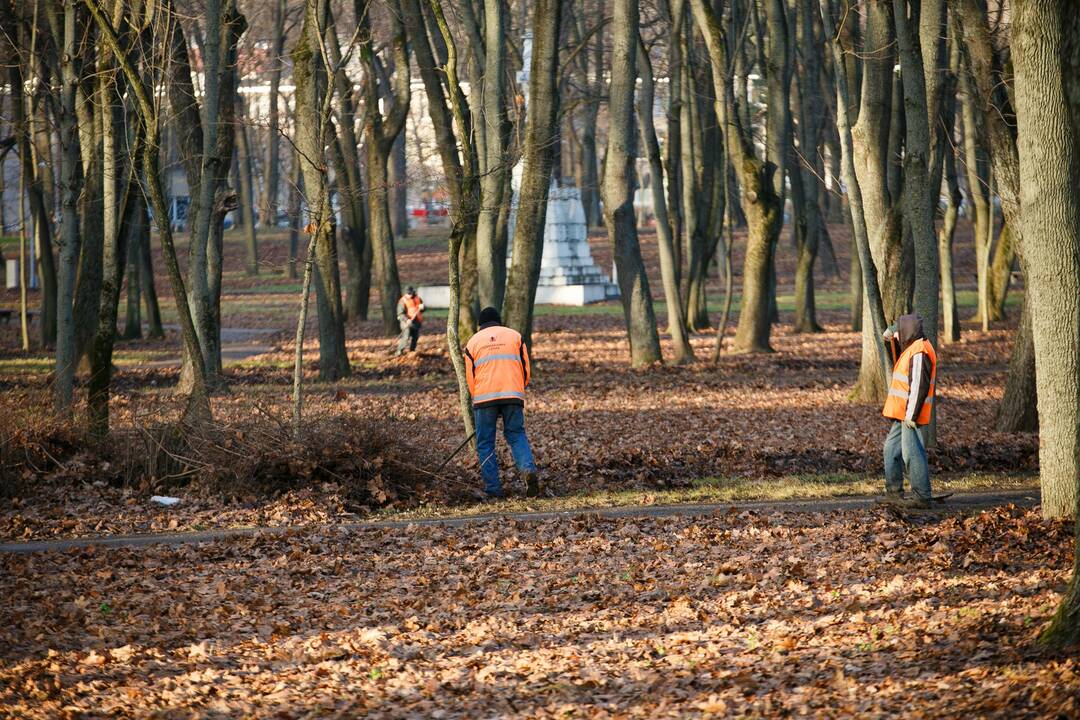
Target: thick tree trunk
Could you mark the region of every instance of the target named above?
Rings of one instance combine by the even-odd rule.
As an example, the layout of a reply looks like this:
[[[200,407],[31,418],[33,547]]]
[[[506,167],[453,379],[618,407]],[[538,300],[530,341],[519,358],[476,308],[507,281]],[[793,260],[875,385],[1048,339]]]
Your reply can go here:
[[[1080,205],[1075,192],[1080,183],[1080,98],[1080,48],[1076,37],[1067,35],[1077,29],[1076,10],[1063,0],[1032,1],[1016,2],[1013,30],[1013,52],[1025,266],[1028,272],[1028,289],[1035,353],[1040,435],[1040,470],[1043,515],[1049,518],[1077,515],[1080,478]],[[1077,622],[1080,604],[1058,615],[1058,632],[1065,632],[1063,615],[1071,612],[1073,640],[1080,632]]]
[[[1031,314],[1027,298],[1031,296],[1026,294],[1021,313],[1019,326],[1014,338],[1004,394],[997,411],[995,427],[998,432],[1033,432],[1038,430],[1037,387],[1036,376],[1035,353]]]
[[[406,163],[405,133],[400,133],[391,148],[389,167],[390,188],[389,201],[392,231],[396,239],[407,238],[408,232],[407,193],[409,184],[409,180]]]
[[[608,95],[609,101],[608,135],[602,191],[604,220],[613,244],[613,249],[631,354],[631,365],[635,367],[649,366],[662,360],[648,280],[640,253],[632,199],[633,125],[634,99],[639,18],[637,0],[615,0],[611,30],[612,46],[612,64]]]
[[[857,122],[851,128],[853,156],[873,263],[877,270],[875,282],[880,288],[885,324],[907,311],[907,269],[904,265],[904,236],[902,219],[894,206],[889,177],[892,161],[890,136],[894,125],[892,100],[895,38],[891,5],[887,0],[870,0],[866,6],[861,92]],[[865,320],[876,313],[870,308],[864,308],[862,328],[862,354],[859,377],[852,392],[852,398],[875,402],[884,399],[886,374],[879,351],[880,333],[874,330],[875,324]],[[864,302],[870,302],[865,290],[868,278],[864,277]]]
[[[212,417],[206,385],[206,375],[198,345],[198,339],[175,249],[160,173],[159,161],[161,150],[159,116],[150,87],[133,62],[124,52],[114,30],[98,5],[92,0],[84,0],[94,19],[106,43],[116,58],[134,95],[145,139],[142,151],[142,167],[155,217],[159,219],[158,232],[173,291],[184,348],[191,358],[192,374],[191,388],[183,418],[188,424],[202,424],[210,421]]]
[[[90,369],[88,384],[88,425],[91,433],[100,437],[107,435],[109,428],[109,405],[111,389],[113,348],[116,339],[118,306],[128,245],[132,237],[133,225],[137,223],[135,210],[135,194],[142,192],[137,183],[137,176],[126,162],[117,162],[120,152],[113,128],[123,128],[119,112],[110,102],[107,107],[103,139],[103,156],[106,182],[122,172],[126,176],[123,183],[117,183],[121,192],[115,199],[116,222],[106,219],[103,255],[103,274],[97,327],[89,353]],[[114,82],[104,81],[100,98],[103,103],[109,103],[110,91],[114,91]],[[110,194],[106,193],[106,216],[114,207],[110,202]],[[137,136],[134,146],[138,147],[140,141]]]
[[[1025,269],[1028,277],[1038,383],[1040,432],[1040,469],[1043,514],[1048,517],[1077,516],[1073,574],[1058,609],[1041,640],[1060,647],[1080,642],[1080,509],[1077,490],[1080,483],[1080,204],[1075,193],[1080,181],[1080,23],[1074,3],[1057,0],[1026,0],[1013,5],[1013,50]]]
[[[757,157],[749,127],[743,124],[736,107],[727,71],[727,53],[723,28],[713,8],[703,0],[693,0],[692,6],[694,18],[704,37],[712,65],[717,117],[728,138],[727,149],[731,163],[735,166],[742,193],[742,206],[748,225],[747,247],[744,261],[742,305],[733,347],[735,353],[770,352],[772,255],[782,227],[782,206],[774,176],[777,170],[776,163],[767,157],[764,161]],[[786,145],[774,143],[773,152],[787,151]],[[787,100],[781,89],[773,88],[774,96],[783,96],[785,108]],[[769,83],[783,83],[783,77],[775,74]]]
[[[503,322],[521,333],[530,347],[536,289],[539,279],[548,193],[553,162],[553,138],[557,136],[559,99],[557,88],[558,54],[558,38],[564,0],[540,0],[535,6],[529,100],[526,117],[522,175],[520,184],[511,262],[503,305]]]

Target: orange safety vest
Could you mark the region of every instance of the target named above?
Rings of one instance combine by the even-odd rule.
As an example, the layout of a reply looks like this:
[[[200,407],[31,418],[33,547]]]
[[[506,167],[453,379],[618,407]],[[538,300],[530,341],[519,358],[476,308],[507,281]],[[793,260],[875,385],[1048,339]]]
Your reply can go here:
[[[412,320],[414,319],[422,323],[422,315],[420,308],[422,301],[418,294],[414,294],[411,298],[407,295],[403,295],[399,302],[403,304],[407,319]]]
[[[935,350],[926,339],[919,339],[912,342],[898,359],[893,368],[889,390],[882,413],[884,417],[901,421],[905,420],[910,388],[909,372],[912,358],[919,353],[926,353],[930,360],[931,368],[928,390],[924,404],[915,420],[918,425],[925,425],[930,422],[933,402],[935,394],[937,360]]]
[[[527,349],[519,332],[504,326],[492,326],[478,330],[470,339],[465,348],[466,375],[474,406],[505,402],[524,403],[525,391],[530,379],[530,363]]]

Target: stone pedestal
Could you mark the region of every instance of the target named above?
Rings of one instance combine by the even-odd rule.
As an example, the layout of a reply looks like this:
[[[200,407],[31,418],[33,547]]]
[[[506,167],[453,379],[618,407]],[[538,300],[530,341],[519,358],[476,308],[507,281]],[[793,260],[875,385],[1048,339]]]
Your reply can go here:
[[[582,305],[618,297],[618,287],[608,279],[593,259],[588,241],[587,226],[579,189],[572,187],[559,187],[553,180],[549,191],[543,240],[543,250],[536,302],[542,304]],[[512,241],[516,220],[517,193],[520,186],[521,164],[514,168],[513,185],[514,194],[509,223],[509,233]],[[512,256],[512,246],[507,259]]]

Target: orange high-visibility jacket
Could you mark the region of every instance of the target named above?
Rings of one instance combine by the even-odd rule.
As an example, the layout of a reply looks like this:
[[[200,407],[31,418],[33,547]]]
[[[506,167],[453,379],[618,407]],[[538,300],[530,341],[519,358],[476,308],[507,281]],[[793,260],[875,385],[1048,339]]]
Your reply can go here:
[[[930,421],[935,392],[937,364],[936,351],[926,339],[917,339],[911,343],[894,364],[889,391],[882,413],[885,417],[900,421],[907,419],[908,403],[916,399],[909,397],[913,383],[917,388],[920,382],[926,382],[925,378],[914,377],[915,373],[923,374],[922,363],[912,363],[912,359],[921,353],[925,353],[930,362],[930,373],[928,388],[924,402],[917,416],[913,418],[918,425],[927,425]]]
[[[423,303],[419,295],[415,293],[413,296],[403,295],[399,301],[404,310],[407,319],[422,322],[422,312],[420,307]]]
[[[491,325],[480,329],[469,339],[464,353],[467,379],[474,407],[500,403],[523,405],[531,371],[528,351],[520,334],[511,328],[499,325]]]

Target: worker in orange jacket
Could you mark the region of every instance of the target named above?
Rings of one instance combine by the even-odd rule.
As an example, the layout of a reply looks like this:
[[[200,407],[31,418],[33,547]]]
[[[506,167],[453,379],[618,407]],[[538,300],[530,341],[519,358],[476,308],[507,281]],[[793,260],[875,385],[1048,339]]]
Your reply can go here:
[[[492,307],[482,309],[479,318],[479,328],[467,343],[464,353],[466,375],[473,403],[476,432],[476,444],[485,492],[488,498],[504,497],[495,447],[498,418],[502,418],[504,434],[519,472],[525,480],[527,497],[536,497],[540,492],[538,472],[524,426],[524,400],[531,373],[528,349],[517,331],[502,325],[498,311]]]
[[[882,414],[893,421],[884,444],[884,465],[887,500],[911,507],[928,507],[932,498],[929,471],[924,440],[920,429],[930,423],[936,388],[937,358],[934,348],[924,335],[922,318],[916,314],[902,315],[884,334],[886,348],[893,363],[888,392]],[[915,497],[904,501],[902,488],[905,468]]]
[[[423,319],[422,312],[425,308],[423,301],[412,286],[408,286],[397,304],[396,312],[401,330],[397,345],[396,356],[402,355],[407,347],[410,352],[415,351]]]

